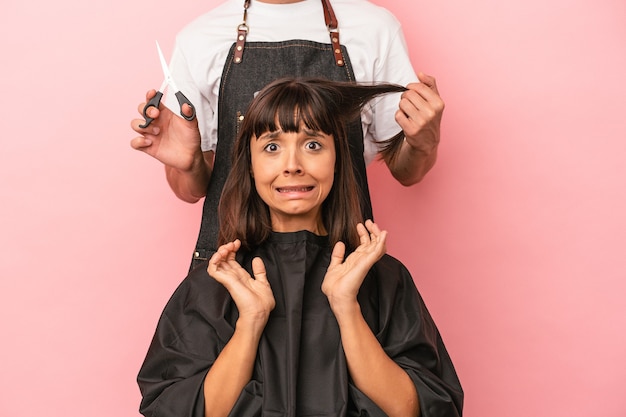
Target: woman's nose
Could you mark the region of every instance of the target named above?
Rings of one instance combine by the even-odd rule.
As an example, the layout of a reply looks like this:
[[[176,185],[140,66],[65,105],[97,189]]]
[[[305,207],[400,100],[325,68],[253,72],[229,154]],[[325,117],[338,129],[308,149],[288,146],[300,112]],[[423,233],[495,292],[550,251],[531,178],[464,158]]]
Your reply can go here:
[[[301,156],[297,150],[291,150],[286,152],[285,159],[284,174],[297,174],[302,173]]]

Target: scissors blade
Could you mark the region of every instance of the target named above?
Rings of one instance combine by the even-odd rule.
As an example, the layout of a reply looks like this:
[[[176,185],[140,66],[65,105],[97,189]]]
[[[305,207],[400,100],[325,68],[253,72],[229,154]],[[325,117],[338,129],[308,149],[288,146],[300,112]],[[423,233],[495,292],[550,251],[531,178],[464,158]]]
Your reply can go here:
[[[159,57],[164,75],[165,77],[164,83],[168,84],[173,88],[175,92],[179,91],[176,86],[171,75],[167,62],[165,59],[159,44],[157,40],[156,43],[157,49],[159,56]]]

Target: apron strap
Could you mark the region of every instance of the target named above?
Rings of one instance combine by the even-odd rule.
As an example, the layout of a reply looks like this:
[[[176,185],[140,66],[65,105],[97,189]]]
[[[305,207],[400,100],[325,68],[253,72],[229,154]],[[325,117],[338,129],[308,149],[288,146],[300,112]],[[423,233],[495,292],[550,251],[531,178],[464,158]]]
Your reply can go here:
[[[344,61],[343,56],[341,50],[341,46],[339,38],[338,22],[331,4],[329,0],[321,0],[323,5],[324,11],[325,22],[328,29],[335,58],[335,61],[338,66],[344,66]]]
[[[338,22],[329,0],[321,0],[324,11],[325,22],[328,29],[335,59],[336,65],[339,66],[344,66],[345,62],[343,58],[339,37]],[[248,33],[247,18],[247,12],[250,4],[250,0],[244,0],[244,7],[243,22],[237,27],[237,38],[234,59],[234,63],[237,64],[242,61],[246,38]]]
[[[244,7],[243,22],[238,26],[237,31],[238,32],[235,51],[234,56],[234,63],[237,64],[241,62],[243,54],[246,38],[248,33],[247,18],[247,11],[250,4],[250,0],[244,0]]]

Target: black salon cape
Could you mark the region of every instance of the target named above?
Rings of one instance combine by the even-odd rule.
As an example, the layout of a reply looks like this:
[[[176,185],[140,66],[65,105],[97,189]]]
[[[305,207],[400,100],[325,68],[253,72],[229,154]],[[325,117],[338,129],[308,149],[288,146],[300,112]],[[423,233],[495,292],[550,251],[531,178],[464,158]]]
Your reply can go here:
[[[330,261],[331,248],[326,238],[303,231],[292,233],[274,233],[270,239],[254,252],[237,257],[243,267],[250,271],[252,257],[262,257],[276,302],[261,339],[251,381],[244,388],[230,415],[239,417],[332,416],[386,416],[383,412],[353,384],[349,376],[336,320],[321,289],[322,281]],[[193,270],[175,292],[164,309],[147,355],[138,376],[138,382],[143,398],[140,408],[142,415],[153,417],[204,417],[203,382],[206,374],[233,333],[238,314],[234,303],[224,287],[208,275],[205,265]],[[439,333],[419,294],[409,273],[401,263],[386,254],[372,269],[363,282],[358,298],[364,318],[389,356],[411,376],[418,393],[423,417],[461,417],[463,393],[457,376]]]

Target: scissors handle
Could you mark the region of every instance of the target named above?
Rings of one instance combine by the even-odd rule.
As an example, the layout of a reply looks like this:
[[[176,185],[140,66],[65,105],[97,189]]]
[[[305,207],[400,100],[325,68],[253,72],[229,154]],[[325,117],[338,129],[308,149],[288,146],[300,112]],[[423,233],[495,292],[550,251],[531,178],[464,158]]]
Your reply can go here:
[[[192,103],[190,102],[182,92],[179,91],[175,93],[176,97],[180,106],[181,111],[180,112],[181,116],[186,120],[190,121],[195,119],[196,115],[196,110]],[[190,106],[192,110],[192,115],[188,116],[183,113],[182,108],[183,104],[186,104]]]
[[[147,111],[150,107],[154,107],[158,109],[163,95],[163,92],[157,91],[155,95],[147,102],[143,109],[143,115],[146,122],[138,127],[145,128],[149,126],[149,124],[155,119],[147,116]]]

